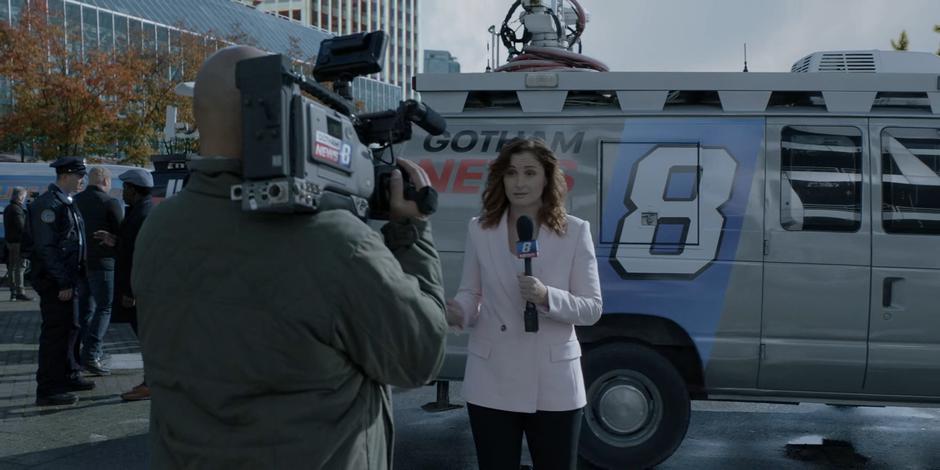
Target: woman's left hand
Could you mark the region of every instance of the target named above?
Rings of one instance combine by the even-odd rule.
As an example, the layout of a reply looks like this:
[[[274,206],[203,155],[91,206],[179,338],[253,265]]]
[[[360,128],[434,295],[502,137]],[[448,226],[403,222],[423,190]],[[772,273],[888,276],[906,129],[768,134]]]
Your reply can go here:
[[[527,301],[537,305],[548,305],[548,290],[544,284],[537,278],[520,273],[517,277],[518,279],[521,296]]]

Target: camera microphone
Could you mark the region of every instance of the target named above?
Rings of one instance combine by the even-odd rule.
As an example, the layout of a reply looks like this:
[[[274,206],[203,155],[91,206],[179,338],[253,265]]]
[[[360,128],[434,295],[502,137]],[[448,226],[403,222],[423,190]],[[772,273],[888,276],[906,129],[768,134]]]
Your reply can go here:
[[[531,263],[533,258],[538,256],[538,241],[533,239],[534,226],[532,220],[527,216],[520,216],[516,222],[517,234],[519,238],[516,248],[517,257],[524,259],[525,271],[525,276],[531,276],[532,272]],[[538,315],[535,304],[527,301],[524,313],[524,327],[526,332],[537,332],[539,328]]]
[[[403,114],[411,121],[432,135],[441,135],[446,129],[446,121],[437,113],[423,103],[412,100],[408,100],[402,105],[405,109]]]

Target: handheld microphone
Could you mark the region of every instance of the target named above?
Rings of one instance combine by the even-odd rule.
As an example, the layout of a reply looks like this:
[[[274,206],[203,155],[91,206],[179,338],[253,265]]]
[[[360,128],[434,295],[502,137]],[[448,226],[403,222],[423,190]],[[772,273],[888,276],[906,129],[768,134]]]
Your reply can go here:
[[[516,224],[517,232],[519,239],[516,248],[517,257],[524,259],[526,277],[532,275],[531,262],[533,258],[538,256],[538,242],[533,239],[533,235],[534,229],[532,220],[527,216],[522,216],[517,219]],[[537,332],[539,328],[536,306],[532,303],[527,301],[524,313],[524,326],[526,332]]]

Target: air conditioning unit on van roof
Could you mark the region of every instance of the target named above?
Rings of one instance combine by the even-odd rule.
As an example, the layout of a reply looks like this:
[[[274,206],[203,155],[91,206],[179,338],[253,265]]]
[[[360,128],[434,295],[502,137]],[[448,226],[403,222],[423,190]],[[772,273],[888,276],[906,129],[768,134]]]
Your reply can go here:
[[[864,73],[933,73],[940,74],[940,56],[924,52],[889,51],[871,50],[869,51],[837,51],[817,52],[807,56],[796,62],[791,68],[791,72],[798,73],[819,72]]]

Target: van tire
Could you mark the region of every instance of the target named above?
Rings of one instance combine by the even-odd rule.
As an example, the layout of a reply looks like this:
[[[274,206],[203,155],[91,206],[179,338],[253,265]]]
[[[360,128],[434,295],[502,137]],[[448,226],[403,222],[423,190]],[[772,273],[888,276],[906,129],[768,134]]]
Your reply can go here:
[[[634,343],[611,343],[589,350],[582,360],[587,398],[579,444],[579,455],[588,462],[603,469],[648,468],[657,465],[672,455],[684,439],[690,421],[690,398],[685,381],[670,361],[652,348]],[[630,406],[633,412],[624,413],[624,406]]]

